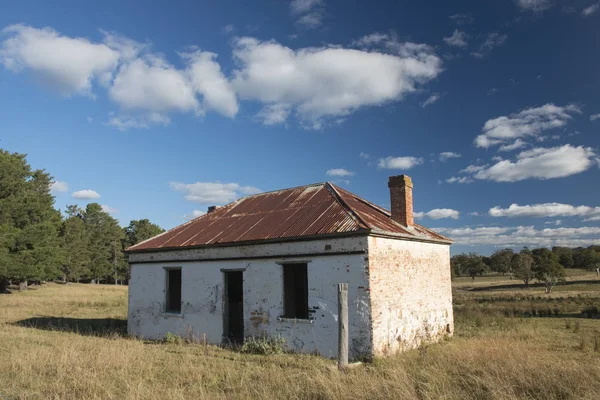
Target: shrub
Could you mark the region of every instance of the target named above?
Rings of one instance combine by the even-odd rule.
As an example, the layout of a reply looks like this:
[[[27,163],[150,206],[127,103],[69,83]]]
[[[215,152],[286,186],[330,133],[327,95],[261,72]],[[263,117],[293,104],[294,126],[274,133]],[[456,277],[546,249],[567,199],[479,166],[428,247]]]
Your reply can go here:
[[[170,344],[176,344],[178,345],[182,343],[183,341],[183,339],[181,337],[170,332],[168,332],[165,337],[164,340],[165,343]]]
[[[244,343],[240,349],[240,352],[248,354],[268,355],[279,354],[283,354],[285,351],[285,339],[279,336],[275,338],[266,338],[268,337],[258,338],[251,337],[246,339]]]

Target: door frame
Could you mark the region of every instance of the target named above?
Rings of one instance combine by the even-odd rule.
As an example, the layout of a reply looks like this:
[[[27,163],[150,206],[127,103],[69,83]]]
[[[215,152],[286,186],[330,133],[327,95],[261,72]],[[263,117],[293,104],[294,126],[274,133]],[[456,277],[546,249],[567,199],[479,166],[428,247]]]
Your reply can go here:
[[[247,270],[244,268],[232,268],[228,269],[220,269],[223,274],[223,295],[222,299],[223,315],[223,333],[222,338],[224,344],[228,344],[232,342],[231,336],[229,330],[229,295],[228,291],[229,285],[229,277],[231,273],[237,272],[241,272],[242,282],[242,300],[244,296],[244,272]],[[243,299],[242,301],[242,313],[241,317],[242,327],[242,343],[244,338],[243,333],[244,329],[243,308]]]

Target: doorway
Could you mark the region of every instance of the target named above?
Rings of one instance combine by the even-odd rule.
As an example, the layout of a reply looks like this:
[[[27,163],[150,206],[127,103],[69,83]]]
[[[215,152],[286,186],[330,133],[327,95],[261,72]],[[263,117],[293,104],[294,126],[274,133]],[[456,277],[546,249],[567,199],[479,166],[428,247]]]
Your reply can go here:
[[[224,281],[225,285],[224,298],[224,338],[226,342],[237,343],[242,343],[244,338],[243,300],[243,271],[224,271]]]

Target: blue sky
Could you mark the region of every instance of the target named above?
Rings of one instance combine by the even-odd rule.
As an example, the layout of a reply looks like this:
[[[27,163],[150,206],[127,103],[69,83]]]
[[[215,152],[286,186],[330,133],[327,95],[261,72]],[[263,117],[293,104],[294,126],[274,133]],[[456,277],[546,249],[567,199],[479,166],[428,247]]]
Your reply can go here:
[[[54,188],[57,208],[94,201],[103,204],[124,226],[132,219],[148,218],[168,229],[216,204],[224,204],[246,194],[330,180],[382,206],[389,207],[388,176],[406,173],[414,179],[414,208],[419,214],[419,222],[456,239],[452,252],[471,251],[490,253],[499,246],[584,245],[600,242],[600,68],[600,1],[535,0],[385,2],[308,0],[239,2],[115,2],[46,2],[25,0],[4,7],[0,17],[0,147],[29,154],[30,163],[51,173],[57,182]]]

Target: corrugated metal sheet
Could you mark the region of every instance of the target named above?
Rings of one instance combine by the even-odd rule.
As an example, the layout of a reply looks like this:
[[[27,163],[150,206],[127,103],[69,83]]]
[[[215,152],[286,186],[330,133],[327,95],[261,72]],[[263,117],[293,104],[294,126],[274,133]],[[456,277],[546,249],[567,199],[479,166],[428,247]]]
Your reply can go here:
[[[351,193],[329,183],[322,183],[249,196],[236,201],[170,230],[158,236],[131,247],[129,251],[137,251],[166,248],[175,248],[277,239],[375,230],[427,239],[444,240],[448,239],[419,225],[411,229],[405,228],[391,219],[389,211],[375,205]]]

